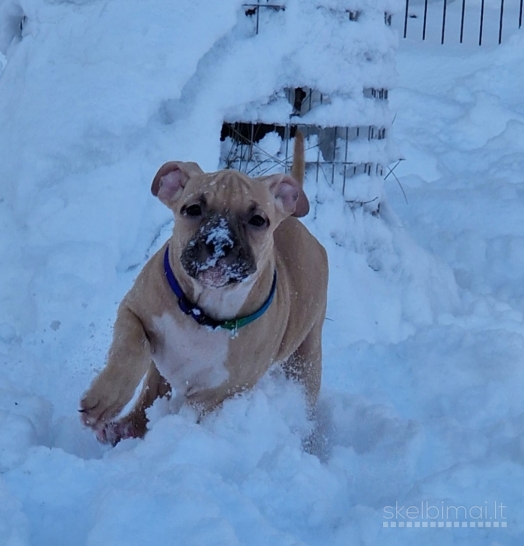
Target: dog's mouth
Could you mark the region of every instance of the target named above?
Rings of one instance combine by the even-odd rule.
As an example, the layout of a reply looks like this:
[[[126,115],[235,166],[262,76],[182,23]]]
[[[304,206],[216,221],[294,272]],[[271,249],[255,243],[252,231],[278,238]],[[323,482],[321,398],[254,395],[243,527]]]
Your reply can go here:
[[[242,282],[251,274],[240,266],[235,267],[236,264],[231,265],[225,264],[219,260],[216,265],[211,265],[203,264],[197,267],[196,277],[193,277],[203,285],[210,288],[218,288]]]

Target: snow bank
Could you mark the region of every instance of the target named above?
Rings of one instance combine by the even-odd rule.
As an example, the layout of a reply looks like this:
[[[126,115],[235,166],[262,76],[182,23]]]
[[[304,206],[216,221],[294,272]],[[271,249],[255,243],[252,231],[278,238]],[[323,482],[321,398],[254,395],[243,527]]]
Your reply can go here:
[[[294,34],[275,32],[257,39],[267,41],[268,52],[254,69],[247,40],[243,42],[241,2],[94,1],[64,3],[30,0],[0,2],[0,62],[5,66],[0,77],[0,233],[0,316],[0,543],[9,545],[196,544],[464,544],[522,544],[523,399],[522,208],[522,88],[523,36],[517,34],[500,48],[477,51],[406,47],[399,56],[400,89],[392,96],[396,136],[407,159],[396,170],[409,202],[392,180],[378,215],[361,197],[375,198],[377,189],[356,178],[344,204],[337,189],[309,179],[305,186],[314,207],[306,223],[329,249],[331,268],[328,316],[324,332],[324,381],[316,429],[306,418],[302,393],[274,371],[253,391],[230,401],[198,425],[191,410],[168,416],[160,405],[152,411],[152,429],[144,440],[126,440],[113,449],[101,448],[75,415],[79,396],[104,361],[116,306],[145,260],[170,233],[170,213],[148,196],[150,179],[165,159],[192,159],[213,170],[219,158],[218,129],[223,120],[257,96],[266,96],[289,72],[274,72],[273,50]],[[418,504],[475,506],[496,502],[506,505],[507,528],[392,529],[384,509],[397,503],[406,506]],[[319,67],[329,50],[311,58],[311,74],[321,74],[335,87],[344,77]],[[299,34],[295,55],[305,55],[313,29]],[[246,90],[234,84],[243,69],[252,77]],[[311,434],[315,454],[307,454],[301,446]]]

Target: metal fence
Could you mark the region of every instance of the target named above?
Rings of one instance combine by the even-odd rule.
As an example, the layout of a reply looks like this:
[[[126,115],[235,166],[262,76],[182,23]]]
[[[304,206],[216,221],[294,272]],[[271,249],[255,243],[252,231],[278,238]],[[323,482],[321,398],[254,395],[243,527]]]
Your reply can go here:
[[[464,0],[443,0],[436,2],[429,0],[406,0],[403,21],[402,37],[426,40],[430,38],[439,40],[442,45],[447,41],[457,41],[461,44],[465,42],[481,45],[485,43],[502,43],[505,30],[522,29],[524,0],[488,0]]]
[[[385,127],[366,126],[347,126],[326,127],[304,123],[300,118],[310,112],[331,103],[330,97],[314,89],[306,87],[284,89],[284,94],[288,103],[294,108],[289,120],[284,120],[279,123],[243,122],[223,122],[221,134],[222,149],[221,154],[221,164],[226,168],[233,168],[253,176],[261,176],[280,166],[289,172],[292,162],[290,142],[298,129],[304,136],[306,141],[306,151],[315,150],[306,154],[306,166],[309,173],[314,173],[317,183],[320,175],[333,185],[336,177],[342,176],[344,189],[346,179],[361,174],[383,176],[385,166],[371,162],[362,162],[349,151],[356,142],[369,141],[381,141],[387,138],[387,131]],[[281,141],[280,149],[277,155],[268,153],[264,149],[260,142],[269,134],[278,135]],[[371,100],[384,101],[388,99],[388,89],[364,88],[363,95]]]
[[[303,74],[303,68],[298,68],[294,85],[281,88],[258,103],[253,102],[245,113],[235,113],[234,117],[225,119],[221,130],[220,168],[235,169],[252,176],[260,176],[290,170],[292,161],[293,140],[298,129],[305,138],[305,165],[308,178],[326,182],[333,187],[340,188],[346,198],[346,190],[357,177],[383,179],[392,160],[388,144],[390,117],[387,113],[389,90],[383,86],[382,78],[375,76],[378,84],[374,87],[368,77],[355,96],[342,90],[327,93],[321,89],[307,85],[311,77]],[[382,32],[392,37],[392,15],[382,7],[340,7],[336,10],[328,0],[318,0],[317,7],[322,15],[333,18],[333,24],[346,24],[348,40],[354,39],[353,30],[365,24],[373,29],[369,34],[369,48],[373,50],[376,35]],[[242,5],[239,21],[239,32],[249,40],[264,32],[272,25],[281,24],[283,18],[293,16],[287,10],[286,0],[253,0]],[[334,101],[339,105],[345,102],[349,110],[356,105],[365,112],[351,123],[343,113],[339,123],[328,116],[324,118],[322,111],[330,112]],[[365,64],[383,62],[383,57],[369,53]],[[321,125],[323,119],[329,119],[327,126]],[[376,125],[369,122],[376,117]],[[388,52],[385,56],[392,62]],[[327,45],[320,42],[319,47]]]

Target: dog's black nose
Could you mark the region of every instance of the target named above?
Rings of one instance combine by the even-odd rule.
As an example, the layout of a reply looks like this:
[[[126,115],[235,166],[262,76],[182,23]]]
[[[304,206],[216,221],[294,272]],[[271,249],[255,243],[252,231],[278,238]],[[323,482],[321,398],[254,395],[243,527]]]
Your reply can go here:
[[[230,254],[234,247],[233,242],[228,241],[226,242],[222,241],[218,244],[214,241],[207,241],[205,244],[206,251],[210,257],[225,257]]]
[[[205,251],[209,257],[225,257],[229,255],[233,248],[233,245],[228,242],[221,242],[218,244],[214,241],[206,241],[204,244]]]

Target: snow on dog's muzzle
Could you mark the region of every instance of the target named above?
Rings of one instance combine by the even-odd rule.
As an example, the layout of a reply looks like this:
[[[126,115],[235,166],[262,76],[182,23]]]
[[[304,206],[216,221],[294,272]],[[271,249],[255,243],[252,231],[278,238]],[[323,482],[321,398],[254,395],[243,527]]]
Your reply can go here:
[[[233,283],[240,282],[256,271],[256,267],[252,251],[239,229],[233,225],[225,217],[216,215],[201,225],[195,235],[186,246],[181,256],[181,263],[188,274],[206,286],[214,288],[219,288]]]

